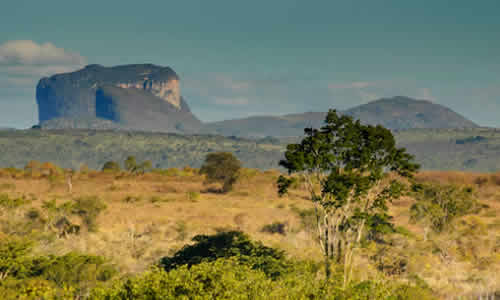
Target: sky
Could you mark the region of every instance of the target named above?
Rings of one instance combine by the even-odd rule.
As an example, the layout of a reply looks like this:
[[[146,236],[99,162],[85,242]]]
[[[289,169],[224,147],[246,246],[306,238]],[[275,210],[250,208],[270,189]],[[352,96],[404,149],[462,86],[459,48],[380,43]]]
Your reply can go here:
[[[483,126],[500,127],[500,2],[496,0],[428,0],[412,1],[390,0],[331,0],[327,1],[265,0],[242,1],[238,0],[129,1],[125,0],[48,1],[2,0],[0,7],[0,127],[28,128],[39,122],[35,94],[36,83],[41,77],[76,70],[88,64],[114,65],[138,63],[150,63],[171,67],[180,75],[182,93],[194,113],[204,122],[245,117],[253,115],[275,115],[313,111],[326,111],[331,108],[345,109],[380,98],[402,95],[428,100],[448,107]]]

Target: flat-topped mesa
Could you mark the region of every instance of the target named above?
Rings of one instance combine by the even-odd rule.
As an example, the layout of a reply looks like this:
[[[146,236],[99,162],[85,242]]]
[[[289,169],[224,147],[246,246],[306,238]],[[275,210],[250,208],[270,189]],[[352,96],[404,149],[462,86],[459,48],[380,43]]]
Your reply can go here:
[[[136,122],[137,124],[143,116],[147,120],[153,113],[160,129],[165,126],[167,116],[170,123],[179,117],[174,115],[179,114],[183,115],[182,120],[191,119],[198,121],[191,113],[188,106],[182,98],[180,91],[179,76],[169,67],[164,67],[151,64],[136,64],[111,67],[106,67],[99,65],[89,65],[82,69],[71,73],[58,74],[48,78],[43,78],[38,82],[36,94],[39,111],[39,123],[54,119],[78,119],[103,118],[103,113],[100,109],[105,109],[104,115],[109,116],[123,114],[128,110],[132,110],[129,115],[137,115]],[[111,101],[100,103],[104,101],[99,96],[104,88],[109,92],[109,87],[115,87],[131,93],[124,93],[113,90]],[[121,123],[117,119],[107,118],[116,123]],[[163,116],[164,120],[159,123]],[[151,101],[155,105],[150,105]]]

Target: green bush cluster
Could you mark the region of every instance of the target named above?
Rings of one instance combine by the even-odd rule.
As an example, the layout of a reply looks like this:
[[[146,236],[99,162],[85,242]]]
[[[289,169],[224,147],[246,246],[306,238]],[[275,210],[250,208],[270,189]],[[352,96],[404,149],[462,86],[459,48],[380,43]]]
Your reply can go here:
[[[30,203],[31,201],[30,199],[24,196],[23,196],[12,198],[7,194],[0,194],[0,208],[7,209],[7,210],[14,209],[18,208],[22,206]]]
[[[448,228],[457,217],[463,216],[471,213],[478,212],[481,208],[474,194],[474,190],[469,187],[460,187],[453,185],[442,185],[430,183],[424,184],[414,184],[412,188],[412,193],[417,202],[410,207],[411,219],[415,222],[419,221],[436,232],[440,232]]]
[[[86,197],[78,198],[73,205],[72,210],[73,212],[81,217],[85,225],[87,226],[88,230],[92,232],[97,231],[97,218],[100,213],[106,209],[107,205],[97,197],[93,196],[94,197]]]
[[[423,287],[380,281],[367,281],[351,283],[347,288],[341,288],[342,277],[339,272],[326,281],[319,276],[319,267],[316,263],[292,261],[286,259],[283,252],[252,241],[244,233],[233,231],[207,236],[198,236],[194,238],[195,244],[183,248],[172,257],[162,259],[160,267],[124,281],[118,281],[109,287],[93,289],[90,299],[395,299],[433,299],[431,291]]]
[[[88,295],[91,289],[100,283],[110,280],[118,271],[102,257],[75,253],[69,253],[62,256],[35,256],[32,252],[33,243],[26,240],[14,238],[8,238],[0,241],[0,299],[70,299]]]

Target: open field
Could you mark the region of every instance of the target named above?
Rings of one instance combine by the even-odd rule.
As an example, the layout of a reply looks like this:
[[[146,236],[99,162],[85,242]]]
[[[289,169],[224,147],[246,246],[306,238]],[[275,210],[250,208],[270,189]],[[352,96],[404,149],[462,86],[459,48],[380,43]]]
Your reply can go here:
[[[312,205],[300,184],[296,185],[286,197],[277,197],[275,182],[280,173],[276,170],[262,171],[254,169],[244,169],[233,191],[227,194],[213,193],[213,187],[205,185],[196,168],[163,170],[141,175],[92,171],[78,172],[73,175],[71,194],[66,180],[67,175],[51,173],[36,173],[4,169],[0,171],[0,196],[12,199],[25,199],[23,203],[14,207],[0,206],[0,236],[30,236],[38,242],[34,253],[62,255],[71,251],[102,256],[110,260],[122,274],[143,272],[162,257],[171,255],[198,234],[211,234],[224,229],[238,229],[267,245],[285,250],[288,256],[296,259],[320,261],[321,255],[316,238],[315,224],[311,214]],[[479,212],[464,216],[454,221],[452,229],[439,233],[431,233],[425,241],[423,224],[410,222],[410,207],[416,200],[407,196],[392,205],[390,210],[397,228],[396,233],[389,234],[383,243],[367,242],[362,249],[362,253],[355,262],[355,277],[360,280],[383,276],[409,282],[425,282],[437,296],[444,298],[463,295],[472,295],[500,290],[500,174],[490,174],[455,172],[420,172],[417,177],[418,181],[471,186],[482,207]],[[58,205],[77,202],[80,198],[95,197],[103,201],[106,207],[97,219],[95,232],[89,232],[78,216],[67,214],[68,219],[82,228],[79,233],[61,236],[46,227],[29,225],[27,212],[35,210],[42,216],[49,216],[46,203],[55,200]],[[284,224],[284,231],[280,233],[263,232],[263,227],[276,222]]]

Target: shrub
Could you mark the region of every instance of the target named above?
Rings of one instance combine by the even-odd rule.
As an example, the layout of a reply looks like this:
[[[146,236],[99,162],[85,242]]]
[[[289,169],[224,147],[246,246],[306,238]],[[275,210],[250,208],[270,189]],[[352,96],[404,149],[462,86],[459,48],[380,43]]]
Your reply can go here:
[[[99,214],[106,209],[106,205],[98,198],[94,196],[95,197],[88,197],[78,198],[73,206],[73,212],[81,217],[82,217],[84,224],[87,226],[88,230],[92,232],[97,231],[97,225],[96,221]]]
[[[500,186],[500,173],[497,173],[491,176],[492,182],[498,186]]]
[[[124,163],[125,169],[126,170],[130,172],[134,172],[137,166],[136,158],[133,156],[128,156],[125,161]]]
[[[26,277],[29,273],[30,265],[29,266],[28,254],[31,252],[32,244],[31,242],[25,240],[12,238],[8,238],[0,240],[0,282],[8,277],[15,277],[22,278]]]
[[[295,179],[293,178],[287,178],[281,175],[280,175],[277,181],[278,192],[278,196],[281,197],[288,193],[288,190],[295,181]]]
[[[206,183],[222,183],[222,192],[226,193],[232,190],[234,184],[237,180],[239,171],[241,168],[241,163],[232,153],[226,152],[217,152],[208,154],[200,170],[200,174],[206,175]]]
[[[36,220],[40,218],[41,218],[41,214],[39,210],[35,208],[31,208],[33,209],[28,210],[25,215],[28,219],[32,220]]]
[[[211,262],[204,262],[190,268],[183,266],[169,272],[156,269],[148,272],[136,278],[131,279],[107,289],[96,289],[92,295],[93,299],[264,299],[272,289],[272,282],[261,271],[253,270],[247,266],[239,264],[238,260],[230,259],[223,259]]]
[[[91,295],[91,299],[260,299],[337,299],[341,300],[354,299],[401,299],[419,299],[426,300],[435,299],[428,289],[421,287],[382,281],[372,281],[354,282],[345,288],[341,288],[338,274],[328,281],[318,280],[317,276],[318,268],[312,264],[296,263],[290,272],[274,280],[261,271],[241,261],[238,256],[228,258],[220,258],[214,261],[206,261],[191,267],[185,265],[167,272],[159,269],[154,269],[136,277],[115,284],[109,287],[95,289]]]
[[[152,196],[150,200],[150,202],[154,204],[155,203],[165,203],[173,201],[171,199],[163,198],[156,196]]]
[[[213,261],[222,258],[237,257],[239,261],[244,262],[249,265],[254,269],[261,270],[268,275],[274,278],[287,272],[288,264],[284,257],[284,253],[279,250],[267,247],[258,242],[252,242],[244,233],[237,231],[229,231],[225,232],[220,232],[213,235],[198,235],[193,238],[195,244],[186,246],[171,257],[165,257],[161,259],[160,264],[167,271],[175,269],[185,265],[189,267],[205,262]]]
[[[109,161],[105,163],[102,168],[102,171],[114,172],[118,172],[121,171],[121,167],[120,166],[117,162],[113,161]]]
[[[90,288],[95,286],[97,282],[103,282],[109,280],[117,273],[116,269],[101,257],[71,253],[61,256],[43,256],[33,257],[31,251],[32,242],[11,238],[0,241],[0,299],[66,299],[73,295],[79,298],[88,293]]]
[[[286,230],[287,224],[282,222],[273,222],[275,223],[264,225],[261,230],[261,231],[266,233],[277,234],[285,235],[286,234]]]
[[[82,286],[94,281],[106,281],[112,278],[118,271],[103,258],[98,256],[78,254],[79,253],[69,253],[62,256],[44,256],[33,259],[32,276],[39,276],[47,280],[54,282],[58,287],[71,286]]]
[[[415,184],[412,188],[412,193],[417,202],[410,207],[411,216],[411,220],[415,222],[420,221],[424,222],[426,227],[429,227],[437,232],[445,230],[452,222],[455,218],[476,212],[481,208],[477,200],[474,195],[474,191],[468,187],[459,187],[452,185],[424,184]]]
[[[6,209],[15,209],[27,204],[31,203],[30,199],[29,199],[24,196],[14,198],[10,198],[8,194],[0,194],[0,207],[2,207]]]
[[[141,197],[139,196],[133,196],[129,195],[125,197],[123,201],[126,203],[136,203],[141,201]]]
[[[188,191],[186,195],[188,200],[188,201],[193,202],[197,202],[200,198],[200,193],[198,192],[193,191],[189,191],[189,193]]]

